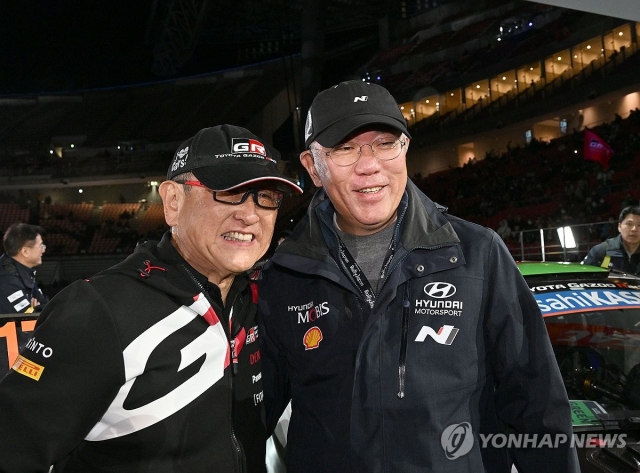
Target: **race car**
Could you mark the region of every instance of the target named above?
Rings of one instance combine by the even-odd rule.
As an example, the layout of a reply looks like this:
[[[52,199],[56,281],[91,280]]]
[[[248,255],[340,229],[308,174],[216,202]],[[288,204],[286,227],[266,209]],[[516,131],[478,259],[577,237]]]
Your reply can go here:
[[[622,273],[577,263],[549,262],[519,262],[518,266],[540,307],[571,404],[574,436],[574,443],[578,451],[582,473],[615,473],[640,472],[640,278]]]

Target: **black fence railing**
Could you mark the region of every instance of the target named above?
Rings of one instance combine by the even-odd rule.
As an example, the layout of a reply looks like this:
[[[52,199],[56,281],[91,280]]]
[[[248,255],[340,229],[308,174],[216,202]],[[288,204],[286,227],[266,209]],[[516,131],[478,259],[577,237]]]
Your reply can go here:
[[[617,235],[617,222],[602,221],[589,223],[520,231],[513,234],[507,244],[510,252],[516,261],[581,261],[592,247],[604,240],[603,234],[610,235]]]

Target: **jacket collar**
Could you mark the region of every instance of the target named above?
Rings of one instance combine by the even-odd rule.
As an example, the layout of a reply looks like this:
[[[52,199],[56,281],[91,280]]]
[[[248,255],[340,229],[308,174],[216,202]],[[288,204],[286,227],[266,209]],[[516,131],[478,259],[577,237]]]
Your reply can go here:
[[[180,255],[171,242],[171,232],[166,232],[161,241],[148,241],[136,247],[135,251],[122,262],[100,273],[93,278],[105,274],[123,274],[150,285],[167,294],[182,300],[192,300],[195,294],[203,289],[214,299],[216,303],[222,306],[219,288],[215,284],[209,283],[206,277],[197,271]],[[227,301],[232,301],[236,294],[242,292],[249,283],[248,274],[243,273],[236,276],[227,297]]]
[[[5,253],[1,258],[2,263],[2,267],[7,273],[17,275],[22,281],[25,286],[29,288],[33,288],[35,281],[35,270],[24,265],[12,257]]]
[[[456,233],[446,217],[442,213],[446,208],[436,204],[417,188],[412,181],[408,179],[406,188],[398,209],[398,220],[396,224],[400,232],[394,236],[400,239],[399,248],[409,251],[418,248],[431,248],[456,244],[460,241]],[[291,254],[326,261],[331,258],[329,248],[337,247],[333,227],[333,216],[335,210],[323,188],[319,189],[314,196],[309,206],[308,212],[296,227],[289,239],[278,247],[272,260],[279,263],[288,258],[284,255]]]

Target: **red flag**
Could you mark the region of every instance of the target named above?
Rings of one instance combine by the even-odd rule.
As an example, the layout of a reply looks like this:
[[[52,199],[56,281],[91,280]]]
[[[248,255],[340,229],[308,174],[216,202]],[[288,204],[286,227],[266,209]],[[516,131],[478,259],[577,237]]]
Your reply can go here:
[[[601,138],[595,133],[587,129],[586,128],[584,135],[584,159],[595,161],[601,164],[605,170],[609,168],[609,162],[614,153],[613,149]]]

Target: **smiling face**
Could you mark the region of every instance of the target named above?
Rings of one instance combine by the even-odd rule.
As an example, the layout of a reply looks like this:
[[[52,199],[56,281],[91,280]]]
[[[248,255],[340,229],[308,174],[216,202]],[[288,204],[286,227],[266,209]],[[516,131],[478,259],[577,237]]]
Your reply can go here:
[[[159,188],[163,201],[166,222],[172,227],[172,241],[181,255],[199,272],[207,277],[209,281],[219,285],[232,282],[234,276],[250,269],[266,252],[270,244],[277,215],[277,210],[258,208],[250,195],[241,205],[232,205],[215,201],[209,188],[191,187],[185,192],[185,185],[170,181],[164,181]]]
[[[376,129],[359,131],[345,138],[344,142],[352,142],[359,145],[369,144],[381,138],[407,140],[398,157],[388,161],[381,161],[374,156],[369,146],[362,146],[360,159],[354,164],[347,166],[338,166],[325,154],[331,150],[315,142],[311,144],[312,152],[308,150],[302,153],[300,158],[302,163],[309,173],[315,185],[324,187],[337,212],[336,220],[341,230],[354,235],[369,235],[377,232],[389,225],[395,220],[397,208],[404,192],[407,181],[406,156],[409,140],[399,132],[393,132]]]

